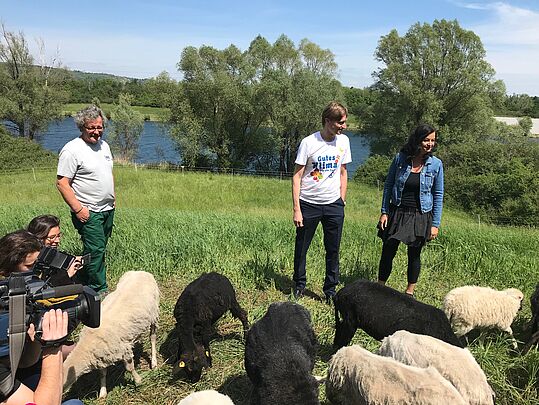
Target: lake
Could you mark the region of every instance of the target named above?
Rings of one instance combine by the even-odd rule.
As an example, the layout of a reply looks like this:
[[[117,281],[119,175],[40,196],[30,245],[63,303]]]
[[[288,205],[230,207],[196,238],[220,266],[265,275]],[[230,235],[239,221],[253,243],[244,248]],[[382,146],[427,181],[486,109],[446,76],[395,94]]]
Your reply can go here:
[[[135,161],[142,164],[147,163],[169,162],[177,164],[180,164],[181,160],[179,155],[165,125],[161,123],[146,121],[144,124],[144,129],[139,142],[139,149],[137,157]],[[72,117],[66,117],[65,119],[51,124],[46,132],[37,137],[36,141],[41,144],[44,148],[57,154],[67,142],[80,134],[76,126]],[[350,141],[353,161],[348,166],[349,176],[352,176],[358,166],[362,164],[368,156],[370,150],[366,139],[360,135],[355,134],[347,131]],[[106,131],[104,137],[106,139]]]

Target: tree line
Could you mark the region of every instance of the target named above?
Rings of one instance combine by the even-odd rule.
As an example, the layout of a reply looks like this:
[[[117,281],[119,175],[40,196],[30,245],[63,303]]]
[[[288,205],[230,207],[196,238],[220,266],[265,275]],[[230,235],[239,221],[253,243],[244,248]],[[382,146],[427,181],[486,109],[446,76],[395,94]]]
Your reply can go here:
[[[439,154],[446,163],[448,199],[469,211],[487,213],[492,218],[517,223],[537,223],[539,154],[538,143],[527,142],[532,118],[539,115],[539,99],[524,94],[507,96],[504,82],[495,79],[495,71],[485,59],[485,51],[479,37],[471,31],[461,28],[457,21],[436,20],[432,23],[414,24],[401,36],[395,29],[381,37],[374,54],[381,67],[373,72],[374,84],[364,89],[343,87],[337,77],[338,67],[333,53],[306,39],[296,44],[283,34],[273,44],[260,35],[254,38],[247,49],[242,51],[235,44],[221,50],[210,46],[185,47],[176,68],[184,75],[181,81],[174,81],[166,72],[147,80],[76,75],[51,63],[37,63],[29,51],[23,34],[8,32],[3,26],[0,47],[0,105],[1,117],[14,123],[20,136],[32,137],[60,114],[62,104],[68,101],[87,103],[97,100],[115,103],[115,126],[110,138],[114,148],[126,160],[132,160],[142,128],[142,116],[132,113],[131,105],[166,107],[168,114],[166,118],[185,166],[291,171],[300,139],[320,127],[320,112],[329,101],[338,100],[346,104],[360,131],[369,138],[372,156],[355,177],[359,181],[383,180],[389,159],[405,141],[410,130],[423,121],[438,128]],[[515,115],[523,117],[518,127],[511,127],[493,120],[494,115]]]

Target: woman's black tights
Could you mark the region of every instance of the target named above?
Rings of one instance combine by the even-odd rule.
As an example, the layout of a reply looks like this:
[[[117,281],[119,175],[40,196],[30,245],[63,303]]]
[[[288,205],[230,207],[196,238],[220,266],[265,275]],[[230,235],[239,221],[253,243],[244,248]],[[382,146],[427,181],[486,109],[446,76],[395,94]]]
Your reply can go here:
[[[386,282],[390,275],[392,270],[393,261],[401,241],[393,239],[388,239],[383,245],[381,257],[379,265],[379,272],[378,279],[382,281]],[[413,284],[417,283],[421,266],[420,253],[421,255],[422,246],[416,247],[408,246],[407,249],[408,260],[407,275],[407,280],[409,284]]]

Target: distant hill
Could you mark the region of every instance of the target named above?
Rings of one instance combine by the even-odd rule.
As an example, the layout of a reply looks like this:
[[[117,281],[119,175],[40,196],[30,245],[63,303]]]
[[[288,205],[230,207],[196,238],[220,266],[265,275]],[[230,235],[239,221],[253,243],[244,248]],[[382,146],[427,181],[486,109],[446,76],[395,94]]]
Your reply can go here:
[[[116,81],[122,82],[124,83],[133,80],[137,80],[144,81],[148,79],[142,79],[115,75],[106,73],[101,73],[85,72],[77,70],[70,70],[76,80],[89,80],[110,79]]]

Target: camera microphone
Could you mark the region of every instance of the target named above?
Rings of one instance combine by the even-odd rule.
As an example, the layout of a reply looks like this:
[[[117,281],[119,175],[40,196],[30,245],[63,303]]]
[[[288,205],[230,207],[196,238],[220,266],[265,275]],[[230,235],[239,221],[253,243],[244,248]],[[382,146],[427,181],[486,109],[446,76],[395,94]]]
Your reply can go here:
[[[40,292],[34,293],[34,299],[39,300],[52,298],[56,298],[68,296],[81,294],[83,291],[83,285],[79,284],[71,284],[73,285],[58,286],[53,288],[49,288]]]

